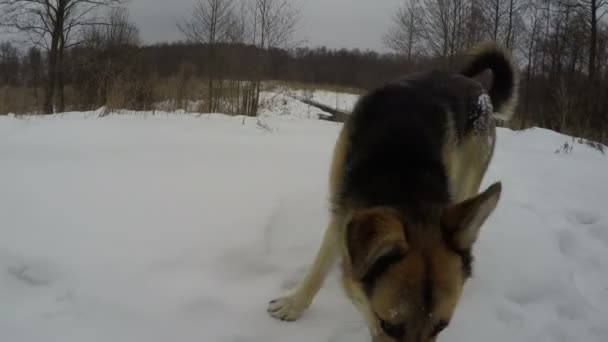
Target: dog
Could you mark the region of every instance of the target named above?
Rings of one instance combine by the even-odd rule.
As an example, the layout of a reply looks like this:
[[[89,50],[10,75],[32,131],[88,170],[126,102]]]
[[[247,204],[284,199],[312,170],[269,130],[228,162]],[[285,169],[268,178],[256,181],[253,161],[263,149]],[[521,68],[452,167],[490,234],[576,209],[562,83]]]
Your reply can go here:
[[[271,301],[267,308],[271,316],[286,321],[295,321],[309,307],[335,261],[341,256],[343,289],[366,321],[373,341],[434,341],[448,325],[458,304],[466,280],[472,276],[472,250],[482,226],[497,206],[502,190],[502,182],[496,182],[480,194],[480,185],[494,154],[496,139],[496,120],[508,120],[513,114],[518,98],[518,81],[516,69],[508,54],[492,41],[478,45],[466,54],[467,62],[458,72],[439,70],[416,72],[372,90],[359,99],[352,113],[342,127],[334,147],[329,178],[331,216],[315,259],[305,278],[291,294]],[[487,86],[480,80],[489,69],[494,77]]]

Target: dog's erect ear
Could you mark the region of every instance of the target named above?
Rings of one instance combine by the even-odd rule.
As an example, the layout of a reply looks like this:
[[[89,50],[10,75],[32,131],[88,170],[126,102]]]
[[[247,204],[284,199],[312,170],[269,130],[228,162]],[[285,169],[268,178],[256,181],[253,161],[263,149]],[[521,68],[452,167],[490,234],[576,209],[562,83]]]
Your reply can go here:
[[[470,250],[477,239],[481,227],[486,220],[496,207],[500,197],[502,189],[501,183],[497,182],[491,186],[484,192],[472,198],[460,203],[453,205],[446,209],[442,216],[442,224],[444,231],[452,246],[460,250]]]
[[[346,235],[346,246],[351,260],[353,277],[359,281],[364,278],[377,267],[386,267],[404,257],[408,247],[404,232],[403,222],[398,214],[390,209],[377,208],[360,211],[354,214],[347,226]]]

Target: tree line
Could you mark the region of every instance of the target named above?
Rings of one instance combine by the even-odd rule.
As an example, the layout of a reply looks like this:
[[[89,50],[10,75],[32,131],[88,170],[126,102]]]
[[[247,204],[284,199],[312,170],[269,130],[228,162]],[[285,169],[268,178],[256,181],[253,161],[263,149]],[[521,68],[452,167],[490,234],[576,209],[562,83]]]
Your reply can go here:
[[[443,60],[445,65],[451,65],[470,47],[479,41],[490,39],[498,42],[510,52],[520,68],[521,86],[521,98],[516,117],[516,128],[539,126],[566,133],[590,137],[604,142],[608,141],[608,26],[606,20],[608,9],[608,0],[406,0],[394,15],[392,25],[384,38],[385,44],[411,62],[422,58],[435,57]]]
[[[103,106],[120,109],[152,110],[163,102],[165,110],[186,109],[204,112],[256,115],[261,105],[260,94],[268,84],[278,81],[351,88],[364,91],[411,71],[434,67],[456,69],[466,50],[482,40],[495,40],[511,53],[520,69],[521,98],[513,128],[538,126],[607,142],[608,136],[608,0],[405,0],[395,12],[383,40],[392,53],[380,53],[372,51],[302,47],[295,39],[302,12],[290,0],[198,0],[177,24],[185,39],[181,42],[147,45],[140,44],[137,30],[120,0],[106,1],[63,0],[59,1],[30,0],[29,15],[6,6],[29,1],[0,0],[4,25],[22,32],[37,26],[22,24],[32,19],[31,13],[51,13],[50,22],[64,10],[62,28],[55,30],[42,22],[43,30],[30,32],[29,48],[9,43],[0,43],[0,111],[51,113],[57,111],[94,109]],[[63,5],[48,11],[42,6],[47,3]],[[54,38],[53,31],[66,31]]]

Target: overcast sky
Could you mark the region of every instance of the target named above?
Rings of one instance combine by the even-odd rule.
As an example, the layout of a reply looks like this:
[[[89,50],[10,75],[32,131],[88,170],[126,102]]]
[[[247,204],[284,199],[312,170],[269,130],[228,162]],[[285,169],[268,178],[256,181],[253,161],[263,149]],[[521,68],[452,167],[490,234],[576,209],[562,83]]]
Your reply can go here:
[[[382,43],[382,36],[390,24],[391,15],[403,0],[294,0],[301,4],[302,12],[302,21],[300,25],[299,38],[305,40],[305,45],[313,47],[323,45],[334,48],[350,48],[371,49],[384,52],[385,48]],[[188,14],[195,0],[130,0],[131,16],[140,28],[141,32],[141,37],[145,43],[163,42],[183,39],[175,24],[177,20]]]

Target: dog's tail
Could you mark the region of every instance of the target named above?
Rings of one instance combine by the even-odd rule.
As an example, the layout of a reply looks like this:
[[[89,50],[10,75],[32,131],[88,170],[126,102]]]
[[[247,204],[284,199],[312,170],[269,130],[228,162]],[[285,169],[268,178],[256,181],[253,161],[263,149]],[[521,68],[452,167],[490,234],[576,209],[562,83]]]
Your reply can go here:
[[[516,69],[507,53],[500,48],[493,42],[484,42],[473,48],[469,54],[469,61],[461,71],[462,75],[472,78],[477,76],[481,76],[483,72],[489,69],[493,74],[491,86],[488,87],[489,95],[491,99],[494,110],[493,116],[498,119],[507,121],[511,119],[518,100],[518,77]]]

